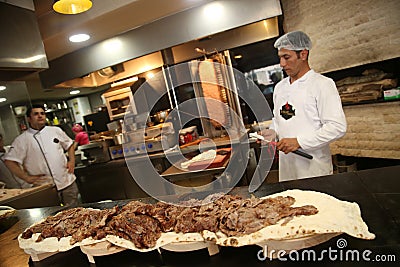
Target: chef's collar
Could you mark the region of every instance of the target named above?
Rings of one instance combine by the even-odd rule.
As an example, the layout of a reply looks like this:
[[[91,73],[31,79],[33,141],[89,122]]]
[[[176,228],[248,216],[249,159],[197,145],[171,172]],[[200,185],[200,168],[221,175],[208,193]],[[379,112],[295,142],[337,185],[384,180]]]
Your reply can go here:
[[[36,134],[44,129],[46,126],[44,126],[41,130],[37,130],[30,127],[29,127],[27,131],[28,131],[33,134]]]
[[[308,79],[308,77],[310,77],[314,72],[311,68],[310,70],[297,80],[297,81],[302,82]]]
[[[287,82],[290,85],[292,85],[298,82],[303,82],[308,79],[308,77],[312,75],[315,72],[311,69],[308,71],[301,77],[292,83],[290,83],[290,79],[289,75],[287,78],[286,76]]]

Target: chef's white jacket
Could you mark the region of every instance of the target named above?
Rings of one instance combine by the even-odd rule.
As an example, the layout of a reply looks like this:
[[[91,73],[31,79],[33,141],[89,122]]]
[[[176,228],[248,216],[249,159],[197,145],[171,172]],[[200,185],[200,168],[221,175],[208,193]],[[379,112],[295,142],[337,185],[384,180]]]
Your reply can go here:
[[[273,96],[274,104],[274,115],[272,127],[277,132],[278,139],[287,138],[297,138],[300,147],[307,153],[313,156],[312,160],[300,156],[293,153],[284,154],[283,152],[279,152],[279,180],[282,181],[333,174],[333,169],[329,143],[341,137],[345,134],[347,126],[346,121],[341,102],[336,86],[333,80],[311,70],[303,76],[291,84],[288,76],[276,85]]]
[[[45,126],[42,130],[38,131],[30,128],[17,137],[13,142],[10,149],[3,159],[19,162],[25,168],[29,175],[37,175],[44,174],[49,177],[49,181],[54,183],[59,191],[72,184],[77,179],[73,173],[68,173],[67,164],[67,159],[64,153],[73,143],[72,139],[66,135],[64,131],[58,127],[52,126]]]

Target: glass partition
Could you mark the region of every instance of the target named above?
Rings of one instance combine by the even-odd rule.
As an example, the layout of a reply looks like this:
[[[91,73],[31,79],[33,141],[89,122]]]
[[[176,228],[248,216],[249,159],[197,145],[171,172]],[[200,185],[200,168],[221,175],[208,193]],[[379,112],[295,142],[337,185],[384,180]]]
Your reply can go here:
[[[26,112],[27,108],[31,105],[31,100],[28,91],[26,83],[22,81],[12,81],[4,82],[0,81],[0,132],[3,136],[4,144],[6,146],[10,145],[14,139],[14,138],[27,129],[28,125],[26,117]]]

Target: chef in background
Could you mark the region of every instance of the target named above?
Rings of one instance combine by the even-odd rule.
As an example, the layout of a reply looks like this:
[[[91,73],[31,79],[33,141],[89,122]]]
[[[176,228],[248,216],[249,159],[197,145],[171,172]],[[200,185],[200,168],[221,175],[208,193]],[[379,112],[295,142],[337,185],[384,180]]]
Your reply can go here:
[[[75,160],[73,140],[67,136],[61,128],[54,126],[46,126],[46,114],[43,106],[38,105],[34,105],[27,110],[27,117],[30,128],[15,138],[9,151],[4,156],[6,165],[13,174],[31,184],[38,185],[49,182],[55,183],[61,203],[68,207],[77,205],[79,193],[74,173]],[[68,160],[63,152],[68,150]]]
[[[79,124],[75,124],[72,128],[73,133],[75,134],[74,146],[75,150],[78,146],[89,144],[89,137],[87,133],[87,132],[84,131],[83,127]]]
[[[261,133],[267,141],[278,139],[277,146],[279,153],[279,180],[284,181],[333,174],[332,159],[329,144],[345,134],[347,126],[340,98],[334,81],[316,72],[310,68],[308,60],[312,43],[309,37],[303,31],[293,31],[278,38],[273,46],[278,49],[278,55],[280,59],[280,65],[288,76],[277,84],[274,90],[273,96],[274,110],[273,122],[270,129],[263,130]],[[313,156],[311,160],[290,152],[297,150],[301,149]]]

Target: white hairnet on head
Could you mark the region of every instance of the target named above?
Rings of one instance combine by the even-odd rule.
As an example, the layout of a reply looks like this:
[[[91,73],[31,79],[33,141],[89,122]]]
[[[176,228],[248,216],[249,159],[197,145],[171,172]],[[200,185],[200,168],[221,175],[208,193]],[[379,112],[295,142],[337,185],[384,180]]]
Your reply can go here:
[[[275,43],[274,42],[274,47],[278,49],[279,50],[283,48],[286,49],[295,51],[299,51],[304,49],[309,50],[311,49],[312,45],[311,39],[310,39],[308,35],[301,31],[294,31],[292,32],[286,33],[286,34],[277,39]]]

